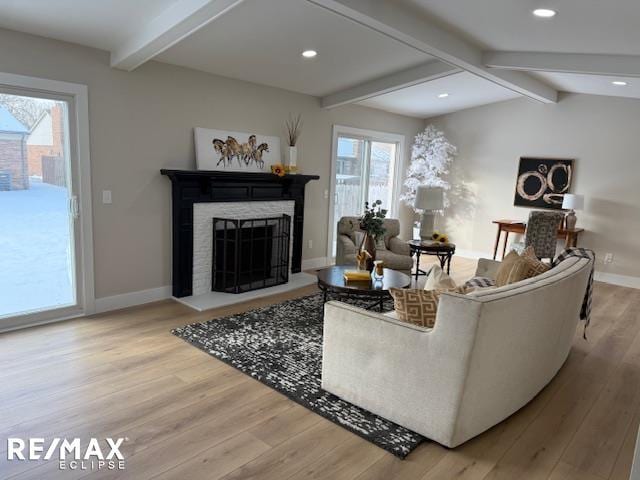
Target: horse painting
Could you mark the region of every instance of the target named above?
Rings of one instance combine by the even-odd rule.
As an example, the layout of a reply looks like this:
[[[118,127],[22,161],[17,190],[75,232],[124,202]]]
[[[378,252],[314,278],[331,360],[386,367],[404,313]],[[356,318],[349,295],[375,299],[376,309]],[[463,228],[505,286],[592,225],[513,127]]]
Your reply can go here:
[[[257,145],[256,135],[249,135],[247,142],[241,144],[233,136],[228,136],[226,141],[214,137],[212,142],[213,148],[220,157],[216,165],[226,167],[231,165],[234,159],[237,160],[239,166],[243,165],[248,166],[253,163],[260,168],[264,168],[263,152],[269,152],[269,147],[267,143],[263,143]]]

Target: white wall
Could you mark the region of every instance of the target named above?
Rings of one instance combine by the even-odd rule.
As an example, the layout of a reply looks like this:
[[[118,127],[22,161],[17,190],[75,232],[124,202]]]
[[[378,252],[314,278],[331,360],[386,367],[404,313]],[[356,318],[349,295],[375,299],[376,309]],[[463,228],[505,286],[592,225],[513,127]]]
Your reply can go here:
[[[530,210],[513,206],[515,185],[519,156],[575,158],[573,192],[585,195],[586,210],[578,213],[578,226],[587,229],[579,244],[594,249],[598,256],[598,271],[640,278],[640,100],[564,93],[557,105],[543,105],[523,98],[471,109],[427,120],[426,124],[433,123],[444,130],[452,143],[458,146],[459,152],[452,174],[452,184],[463,191],[456,194],[455,203],[446,216],[448,229],[459,248],[479,252],[491,252],[496,233],[492,220],[502,218],[526,219]],[[616,256],[612,265],[601,264],[604,254],[609,252]]]
[[[302,113],[304,120],[304,130],[301,138],[299,166],[302,173],[321,175],[321,180],[309,183],[306,198],[303,259],[311,259],[326,256],[328,204],[323,192],[329,188],[331,148],[331,128],[334,123],[407,135],[407,143],[422,127],[423,121],[359,106],[350,106],[329,110],[320,109],[318,98],[154,62],[149,63],[130,73],[111,69],[107,52],[0,29],[0,71],[86,84],[89,88],[96,287],[97,298],[162,287],[170,284],[170,183],[158,173],[161,168],[194,169],[195,165],[192,128],[198,126],[284,136],[283,123],[289,113]],[[102,189],[113,190],[113,205],[102,205],[100,201]],[[309,239],[313,242],[313,248],[307,248]]]

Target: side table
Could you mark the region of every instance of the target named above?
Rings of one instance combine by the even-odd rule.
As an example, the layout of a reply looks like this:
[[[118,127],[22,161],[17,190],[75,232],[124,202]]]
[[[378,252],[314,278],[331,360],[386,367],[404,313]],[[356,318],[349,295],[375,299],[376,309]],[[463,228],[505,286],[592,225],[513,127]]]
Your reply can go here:
[[[411,240],[407,242],[410,248],[411,254],[416,256],[416,270],[414,274],[416,281],[420,275],[426,275],[429,273],[419,268],[420,256],[424,254],[436,256],[438,258],[441,268],[444,270],[446,264],[447,275],[450,273],[450,268],[451,260],[455,252],[455,244],[449,243],[434,242],[418,240]]]

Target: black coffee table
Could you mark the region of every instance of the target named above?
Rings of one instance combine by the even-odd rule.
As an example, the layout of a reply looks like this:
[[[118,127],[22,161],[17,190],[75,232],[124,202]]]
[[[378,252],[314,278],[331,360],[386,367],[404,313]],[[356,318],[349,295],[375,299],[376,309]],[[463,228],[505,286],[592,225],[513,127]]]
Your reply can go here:
[[[366,308],[378,307],[380,311],[383,311],[384,305],[384,301],[391,298],[389,291],[390,288],[408,288],[411,284],[411,277],[403,273],[390,269],[384,268],[384,274],[381,281],[377,281],[345,282],[343,273],[347,270],[355,270],[357,267],[350,265],[343,265],[339,266],[333,266],[317,271],[318,284],[318,288],[323,291],[325,303],[328,299],[329,295],[340,296],[349,296],[358,297],[375,301],[372,305]]]

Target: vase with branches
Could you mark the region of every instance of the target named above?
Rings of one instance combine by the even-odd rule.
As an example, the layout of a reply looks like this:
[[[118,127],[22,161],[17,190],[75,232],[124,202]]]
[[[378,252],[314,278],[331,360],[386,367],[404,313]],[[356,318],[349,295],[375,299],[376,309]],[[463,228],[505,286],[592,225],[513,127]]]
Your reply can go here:
[[[287,158],[286,165],[290,173],[296,173],[297,169],[297,144],[302,132],[302,118],[301,114],[294,115],[290,114],[288,119],[285,121],[285,125],[287,132],[287,137],[288,147],[286,152],[287,154]]]

